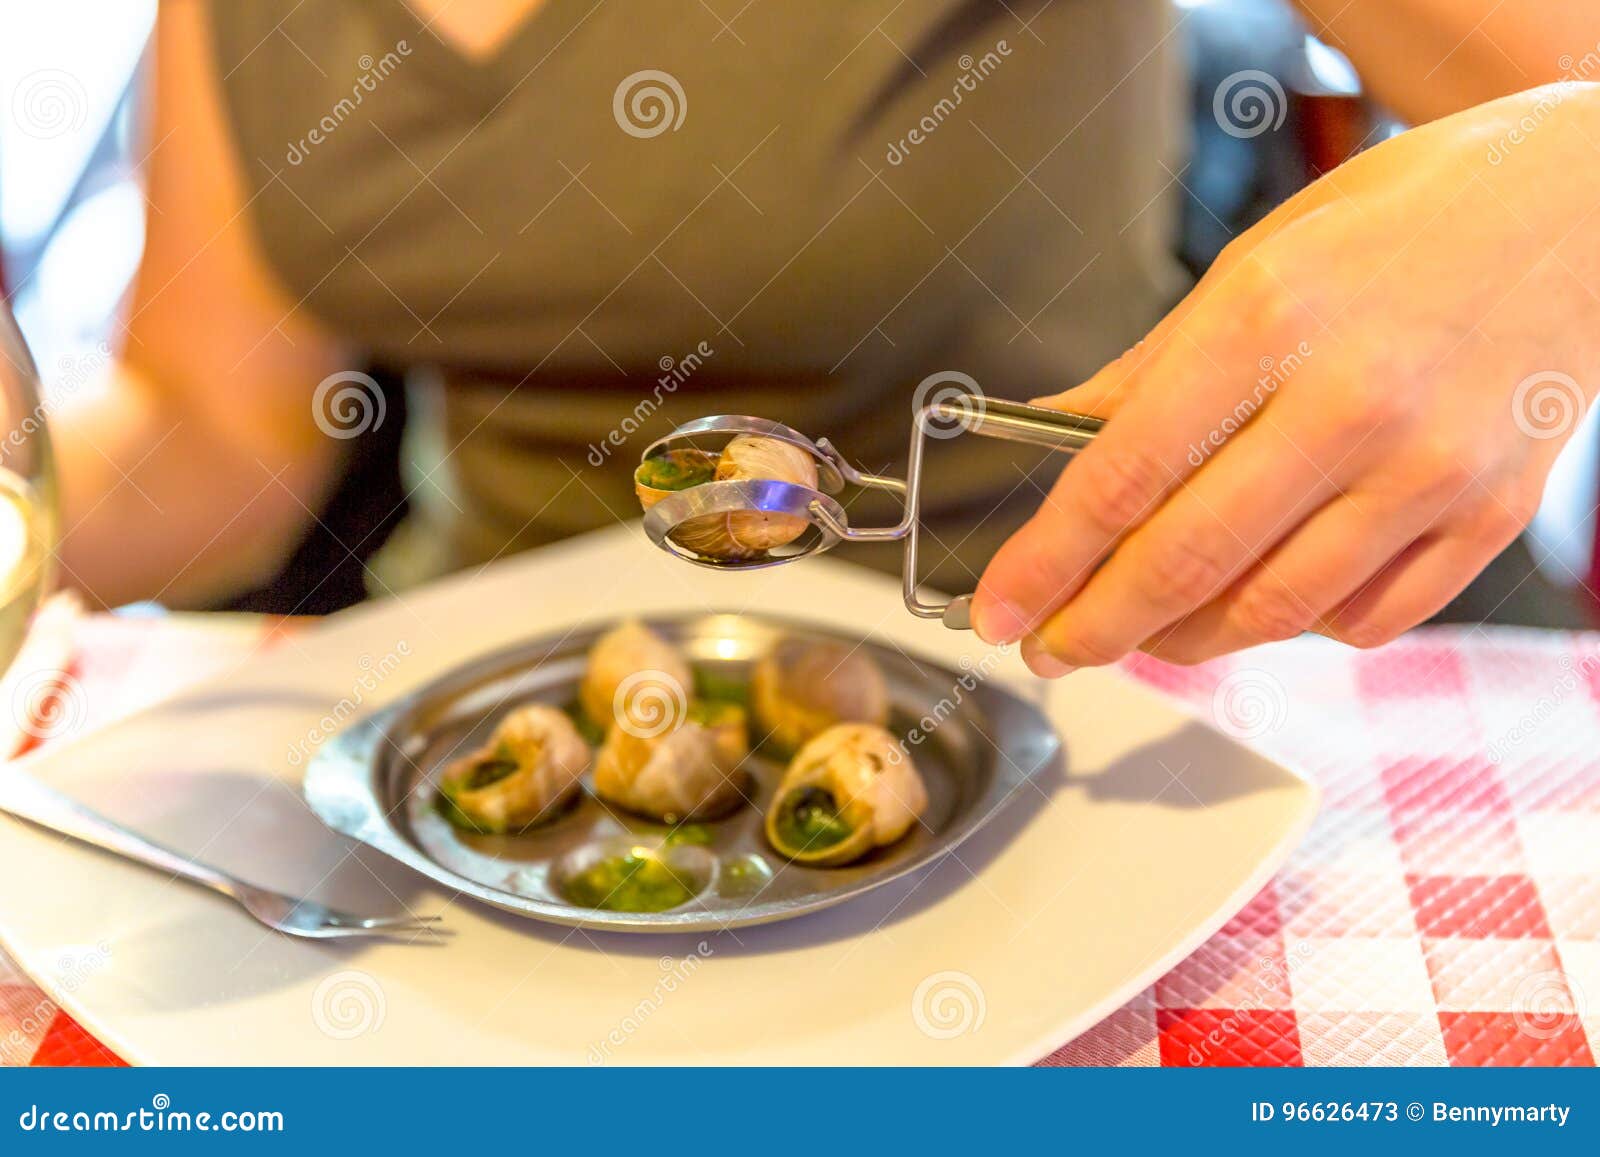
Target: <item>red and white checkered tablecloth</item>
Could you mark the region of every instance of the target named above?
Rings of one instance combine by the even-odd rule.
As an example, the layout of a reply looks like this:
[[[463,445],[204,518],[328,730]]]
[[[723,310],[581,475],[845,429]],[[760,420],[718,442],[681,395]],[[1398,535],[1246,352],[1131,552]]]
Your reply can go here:
[[[1600,1044],[1600,636],[1436,627],[1375,652],[1355,652],[1318,639],[1299,640],[1190,670],[1139,659],[1126,667],[1133,676],[1198,707],[1226,730],[1308,772],[1323,788],[1324,806],[1309,835],[1271,884],[1201,949],[1094,1029],[1044,1059],[1048,1065],[1592,1065]],[[116,620],[100,617],[76,624],[72,672],[95,721],[238,661],[262,640],[264,622],[219,631],[194,619]],[[0,957],[0,1064],[119,1064]]]

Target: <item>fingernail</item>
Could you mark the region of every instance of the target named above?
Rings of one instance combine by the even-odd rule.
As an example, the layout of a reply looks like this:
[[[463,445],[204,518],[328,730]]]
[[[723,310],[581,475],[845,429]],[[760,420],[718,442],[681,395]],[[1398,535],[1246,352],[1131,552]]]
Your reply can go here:
[[[1079,669],[1057,659],[1053,656],[1048,654],[1041,654],[1034,657],[1029,664],[1034,673],[1044,678],[1055,679],[1063,677]]]
[[[1016,608],[1000,600],[987,599],[979,607],[974,622],[974,629],[979,638],[991,645],[1015,643],[1028,631],[1028,621]]]

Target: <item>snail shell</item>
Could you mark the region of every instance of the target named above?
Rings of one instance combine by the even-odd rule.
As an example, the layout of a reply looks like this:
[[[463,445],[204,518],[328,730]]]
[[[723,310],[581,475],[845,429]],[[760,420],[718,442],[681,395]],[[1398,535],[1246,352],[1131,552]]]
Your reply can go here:
[[[624,696],[637,701],[638,711],[649,711],[652,700],[659,699],[667,710],[681,711],[691,692],[694,678],[689,664],[672,644],[637,620],[629,619],[603,635],[590,649],[587,667],[579,688],[579,702],[588,718],[603,730],[609,730],[618,711],[617,694],[626,687],[633,689]]]
[[[635,491],[643,509],[648,510],[665,497],[696,485],[715,480],[719,460],[718,456],[696,449],[679,448],[668,450],[641,463],[634,473]]]
[[[764,822],[767,838],[777,851],[802,865],[837,866],[853,862],[874,849],[897,842],[928,806],[926,788],[911,758],[886,729],[868,724],[838,724],[812,739],[794,756],[779,785]]]
[[[782,752],[792,753],[831,726],[844,722],[870,723],[882,727],[889,722],[889,692],[883,673],[871,656],[859,648],[832,641],[786,638],[758,661],[751,676],[750,697],[758,735]]]
[[[594,779],[595,794],[623,809],[668,822],[719,818],[742,802],[749,777],[742,764],[749,751],[745,711],[738,705],[698,701],[690,705],[678,727],[654,733],[620,724],[611,728],[597,757]]]
[[[706,481],[777,480],[816,490],[818,482],[817,466],[810,453],[784,440],[754,435],[738,435],[715,457],[698,450],[671,450],[640,465],[635,474],[635,490],[646,511],[667,495]],[[756,558],[801,536],[810,523],[796,515],[758,511],[738,511],[689,519],[673,530],[670,537],[684,548],[706,557],[730,561]],[[716,464],[711,477],[703,477],[709,459]],[[672,487],[663,489],[658,483],[671,479]]]
[[[515,709],[502,720],[485,746],[450,764],[439,778],[439,791],[453,807],[452,819],[478,831],[497,834],[520,831],[555,816],[578,789],[580,778],[588,769],[592,753],[566,714],[554,707],[538,704]]]

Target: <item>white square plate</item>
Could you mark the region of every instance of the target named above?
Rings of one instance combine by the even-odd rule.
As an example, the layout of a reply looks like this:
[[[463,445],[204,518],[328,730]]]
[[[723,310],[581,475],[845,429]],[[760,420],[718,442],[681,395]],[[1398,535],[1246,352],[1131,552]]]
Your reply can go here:
[[[151,1064],[1024,1063],[1038,1059],[1118,1007],[1201,943],[1258,891],[1305,831],[1316,808],[1316,788],[1115,673],[1084,672],[1049,687],[1031,680],[1015,655],[995,667],[978,639],[907,615],[893,580],[827,560],[739,575],[707,575],[649,548],[636,525],[602,532],[334,617],[215,682],[18,765],[147,835],[263,884],[357,910],[443,912],[456,935],[446,946],[305,943],[267,932],[220,897],[0,818],[0,860],[11,885],[0,909],[0,935],[18,961],[97,1037],[130,1062]],[[453,896],[375,853],[325,831],[298,796],[301,757],[353,712],[373,709],[473,655],[564,626],[624,613],[757,609],[816,620],[957,665],[965,660],[1037,700],[1064,737],[1066,772],[1025,788],[986,828],[933,868],[824,913],[770,926],[700,936],[624,936],[541,926]]]

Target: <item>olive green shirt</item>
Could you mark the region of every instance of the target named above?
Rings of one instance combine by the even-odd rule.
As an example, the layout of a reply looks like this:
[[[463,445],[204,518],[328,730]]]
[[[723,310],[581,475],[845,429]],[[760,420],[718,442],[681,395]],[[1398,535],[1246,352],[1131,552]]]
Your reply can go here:
[[[756,1],[545,0],[488,60],[474,62],[434,35],[400,0],[256,0],[211,5],[217,62],[261,247],[291,296],[375,359],[408,371],[414,403],[407,458],[416,510],[382,565],[398,583],[637,516],[630,471],[650,440],[690,417],[731,412],[774,418],[832,442],[865,469],[894,472],[904,460],[913,391],[931,372],[961,370],[995,396],[1025,398],[1070,387],[1141,335],[1183,288],[1172,261],[1181,82],[1168,0],[1057,0],[1049,5],[984,0]],[[1052,478],[992,443],[966,437],[938,446],[924,498],[940,585],[968,588],[1002,534],[1038,501]],[[894,515],[880,507],[853,509],[861,520]]]

